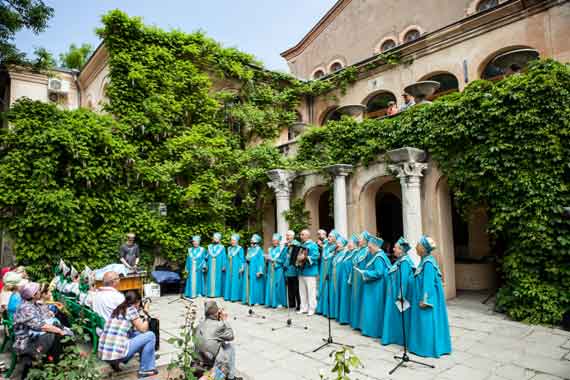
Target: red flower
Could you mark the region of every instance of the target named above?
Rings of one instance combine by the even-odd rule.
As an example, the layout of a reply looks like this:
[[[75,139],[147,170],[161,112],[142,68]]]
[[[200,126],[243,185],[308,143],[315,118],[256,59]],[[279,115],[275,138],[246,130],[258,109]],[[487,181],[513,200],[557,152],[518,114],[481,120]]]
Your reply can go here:
[[[49,355],[47,358],[47,359],[49,362],[53,362],[54,359],[53,356]]]

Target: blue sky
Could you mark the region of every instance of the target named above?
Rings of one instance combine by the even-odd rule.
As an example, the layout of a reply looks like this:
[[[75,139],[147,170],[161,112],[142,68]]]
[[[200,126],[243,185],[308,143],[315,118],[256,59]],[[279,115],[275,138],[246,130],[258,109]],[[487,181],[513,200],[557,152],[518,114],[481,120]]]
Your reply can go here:
[[[55,11],[55,16],[51,19],[49,29],[39,35],[24,31],[16,36],[16,46],[24,52],[31,53],[35,47],[44,46],[57,57],[72,43],[80,44],[88,41],[95,47],[99,41],[94,31],[100,24],[101,15],[112,9],[118,8],[133,16],[142,16],[145,23],[155,25],[165,29],[178,29],[190,32],[200,29],[226,46],[233,47],[255,55],[270,69],[288,71],[286,63],[278,54],[297,43],[326,12],[334,4],[335,0],[151,0],[45,0]]]

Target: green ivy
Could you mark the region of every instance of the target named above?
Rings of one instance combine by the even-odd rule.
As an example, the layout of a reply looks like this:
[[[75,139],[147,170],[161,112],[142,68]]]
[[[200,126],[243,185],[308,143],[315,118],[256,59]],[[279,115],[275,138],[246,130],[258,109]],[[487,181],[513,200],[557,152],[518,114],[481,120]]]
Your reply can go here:
[[[310,227],[310,213],[305,208],[303,199],[296,199],[292,201],[289,210],[284,213],[284,216],[289,225],[289,229],[290,229],[298,233],[302,230]]]
[[[340,162],[350,164],[367,164],[388,150],[405,146],[412,146],[426,150],[446,176],[458,206],[466,214],[475,207],[485,206],[489,217],[489,232],[494,240],[504,241],[505,249],[500,258],[503,285],[498,295],[498,306],[515,319],[536,323],[558,323],[570,306],[570,222],[562,218],[562,206],[570,206],[570,118],[570,67],[551,60],[534,63],[525,74],[513,75],[495,84],[487,81],[476,81],[468,85],[464,91],[440,98],[431,105],[417,106],[395,118],[370,120],[359,123],[347,118],[337,122],[329,122],[326,127],[309,129],[300,139],[296,165],[320,167]]]

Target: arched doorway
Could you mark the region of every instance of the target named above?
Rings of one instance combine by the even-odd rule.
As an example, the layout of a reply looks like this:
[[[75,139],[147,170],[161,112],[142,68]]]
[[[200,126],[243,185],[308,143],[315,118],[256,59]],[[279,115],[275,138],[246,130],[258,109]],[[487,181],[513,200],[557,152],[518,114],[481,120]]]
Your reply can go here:
[[[455,75],[445,72],[429,76],[423,79],[424,80],[436,81],[436,82],[440,83],[439,89],[432,95],[428,97],[428,100],[434,100],[441,96],[458,91],[459,89],[459,82]]]
[[[334,221],[333,210],[331,206],[331,194],[330,190],[326,190],[320,195],[318,205],[318,210],[319,222],[318,229],[323,229],[328,232],[334,228]]]
[[[369,98],[366,102],[366,118],[378,118],[386,116],[388,107],[390,102],[396,102],[396,98],[392,92],[386,91],[380,91]]]
[[[389,192],[378,191],[375,202],[376,206],[376,222],[378,233],[384,240],[386,249],[388,254],[392,255],[392,248],[395,243],[403,234],[402,202],[397,196]]]
[[[339,107],[334,107],[327,111],[322,118],[322,120],[321,125],[325,125],[328,121],[338,121],[340,120],[342,115],[338,110]]]

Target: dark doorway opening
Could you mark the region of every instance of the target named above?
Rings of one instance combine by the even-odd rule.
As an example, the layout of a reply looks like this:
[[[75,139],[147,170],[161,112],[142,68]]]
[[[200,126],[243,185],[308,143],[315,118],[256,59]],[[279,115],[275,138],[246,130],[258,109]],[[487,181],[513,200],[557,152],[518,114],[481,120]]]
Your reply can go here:
[[[403,234],[402,202],[395,194],[379,191],[376,195],[376,219],[378,235],[384,239],[385,243],[384,249],[391,255],[393,246],[395,243]]]
[[[319,224],[318,228],[326,230],[328,232],[334,228],[334,222],[331,204],[331,193],[328,189],[320,195],[319,202]]]

